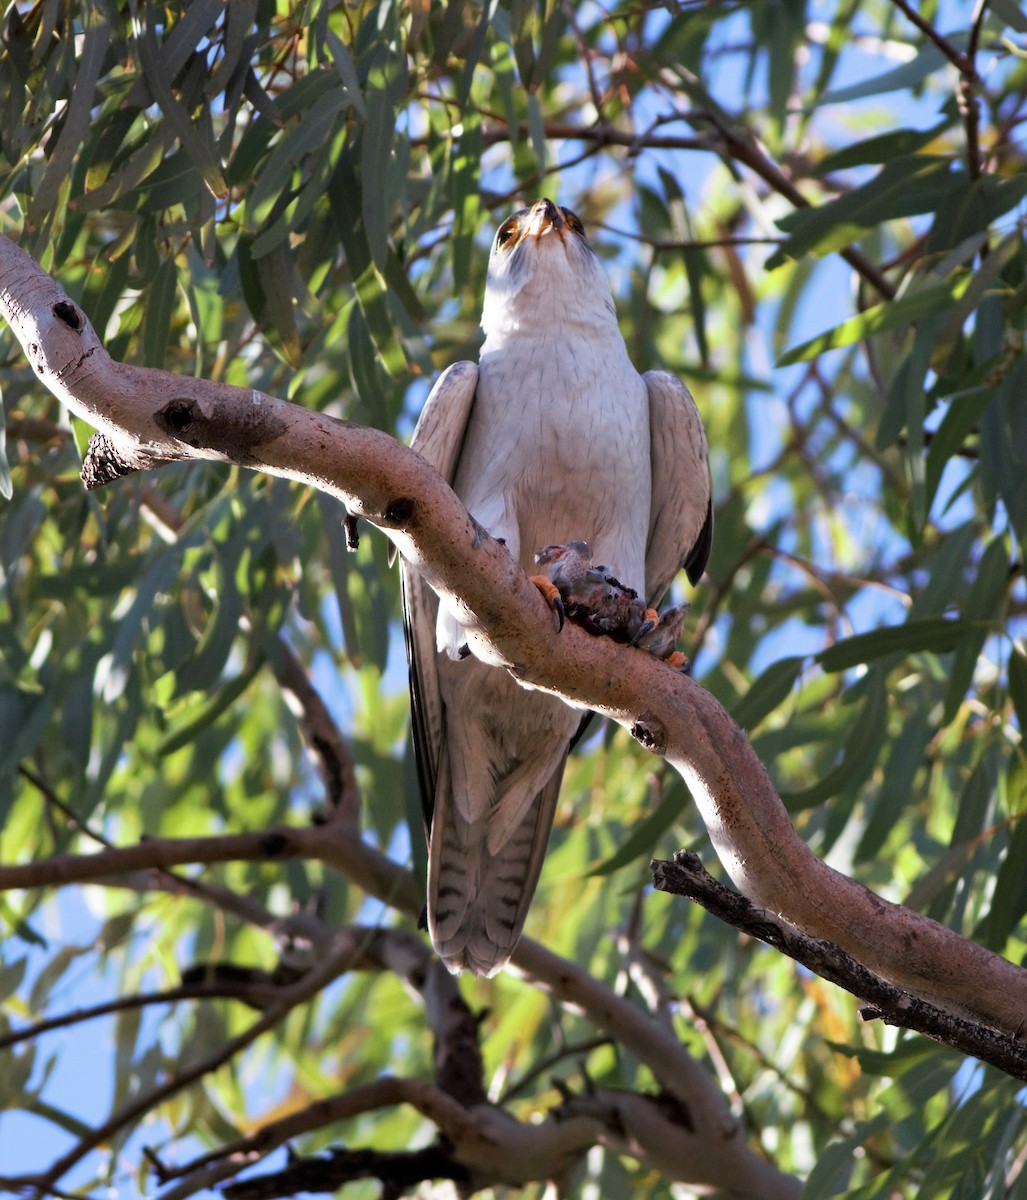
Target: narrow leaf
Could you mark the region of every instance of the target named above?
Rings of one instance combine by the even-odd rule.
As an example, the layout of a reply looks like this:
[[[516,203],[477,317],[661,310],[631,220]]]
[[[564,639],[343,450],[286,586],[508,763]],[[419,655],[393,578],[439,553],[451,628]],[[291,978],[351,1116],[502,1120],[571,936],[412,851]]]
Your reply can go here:
[[[781,659],[770,665],[754,682],[747,692],[732,708],[731,714],[736,723],[748,732],[752,730],[789,695],[802,670],[805,659],[799,655]]]
[[[815,107],[822,107],[833,104],[846,104],[852,101],[913,87],[947,62],[941,51],[932,44],[927,44],[923,50],[911,61],[860,83],[829,92],[820,98]]]
[[[55,146],[49,154],[45,171],[35,191],[29,211],[29,222],[41,226],[52,219],[61,187],[66,184],[72,173],[72,167],[89,130],[97,84],[110,40],[111,32],[103,6],[93,1],[83,5],[83,34],[81,46],[76,55],[78,70],[71,89],[67,112]]]
[[[360,116],[366,119],[367,109],[360,87],[357,71],[348,47],[329,26],[325,25],[324,34],[330,57],[346,92],[346,97]]]
[[[147,85],[168,124],[212,193],[219,198],[227,196],[227,187],[221,165],[213,139],[204,135],[172,92],[167,65],[164,61],[152,25],[147,21],[139,30],[134,40]]]
[[[684,809],[688,799],[687,795],[681,795],[679,787],[671,787],[656,809],[635,826],[626,841],[621,844],[613,855],[588,871],[589,876],[606,876],[644,856],[652,857],[653,849],[661,836],[675,821]]]
[[[1027,654],[1018,646],[1014,644],[1011,650],[1008,663],[1008,687],[1022,735],[1027,735]]]
[[[990,0],[989,7],[992,12],[1011,27],[1020,33],[1027,34],[1027,13],[1013,0]]]
[[[854,720],[844,746],[841,761],[820,780],[809,788],[790,793],[782,793],[782,799],[788,809],[793,812],[821,803],[845,789],[855,789],[868,778],[876,764],[885,740],[887,722],[888,694],[884,683],[885,673],[878,669],[868,678],[869,688],[866,700],[858,718]]]
[[[835,327],[785,352],[776,364],[781,367],[809,360],[830,349],[852,344],[867,336],[891,329],[906,327],[916,321],[940,311],[961,297],[967,289],[974,276],[965,274],[949,282],[929,286],[901,298],[876,305]]]
[[[167,258],[159,265],[146,294],[147,299],[142,332],[143,357],[145,365],[159,368],[164,366],[170,339],[171,319],[175,308],[177,287],[177,267],[173,258]]]
[[[840,641],[814,657],[827,672],[837,672],[893,654],[905,654],[923,652],[944,653],[952,650],[978,629],[978,623],[966,619],[938,616],[909,621],[902,625],[884,627]]]
[[[941,724],[945,725],[952,721],[971,685],[978,658],[998,612],[1004,604],[1009,580],[1009,555],[1004,539],[998,536],[989,543],[982,556],[963,608],[963,617],[978,622],[980,627],[977,632],[963,641],[956,650],[949,671],[949,681]]]
[[[942,134],[950,123],[946,120],[926,130],[900,129],[848,145],[824,157],[817,165],[814,173],[819,177],[855,167],[869,165],[881,165],[894,159],[907,157],[921,150]]]

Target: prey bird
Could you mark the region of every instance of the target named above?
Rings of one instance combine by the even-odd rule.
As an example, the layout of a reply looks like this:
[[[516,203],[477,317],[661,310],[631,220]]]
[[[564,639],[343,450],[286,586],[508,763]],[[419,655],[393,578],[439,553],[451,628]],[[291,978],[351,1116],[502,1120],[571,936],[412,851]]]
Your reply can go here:
[[[691,394],[675,377],[657,370],[640,375],[629,361],[606,275],[575,213],[544,199],[504,220],[491,247],[481,324],[485,334],[478,363],[459,362],[445,370],[431,391],[413,435],[412,446],[439,471],[477,520],[530,572],[536,548],[585,539],[604,568],[650,605],[657,604],[680,568],[697,584],[709,556],[712,534],[711,485],[704,428]],[[473,658],[459,622],[411,566],[402,565],[404,623],[409,660],[415,750],[429,841],[427,920],[433,945],[449,969],[491,976],[509,960],[520,936],[547,848],[567,753],[582,715],[554,697],[521,688],[506,671]]]

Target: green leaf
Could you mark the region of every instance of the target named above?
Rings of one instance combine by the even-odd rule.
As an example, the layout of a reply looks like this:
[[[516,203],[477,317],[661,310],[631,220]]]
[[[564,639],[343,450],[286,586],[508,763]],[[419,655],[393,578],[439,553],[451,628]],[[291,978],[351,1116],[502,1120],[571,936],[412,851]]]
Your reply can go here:
[[[856,788],[867,779],[875,767],[885,740],[888,706],[888,697],[884,671],[876,670],[867,677],[867,696],[858,718],[852,720],[849,734],[845,741],[841,761],[819,781],[810,787],[793,792],[782,792],[781,799],[791,813],[819,804],[842,791]]]
[[[1003,501],[1012,527],[1021,543],[1027,540],[1027,441],[1023,427],[1023,397],[1027,392],[1027,358],[1021,354],[1015,365],[997,389],[994,402],[985,409],[981,419],[980,452],[979,464],[982,480],[989,492]]]
[[[28,963],[26,956],[9,963],[0,963],[0,1001],[4,1001],[16,992],[25,976]]]
[[[993,389],[985,385],[953,397],[941,421],[931,437],[925,465],[925,498],[928,511],[931,509],[945,466],[963,447],[971,431],[978,425],[985,410],[995,397]]]
[[[993,632],[997,615],[1004,606],[1009,585],[1010,559],[1004,538],[997,537],[990,542],[980,560],[963,609],[963,617],[974,621],[979,627],[976,633],[966,638],[957,648],[949,669],[949,683],[941,722],[944,726],[953,720],[970,687],[980,653],[989,634]]]
[[[176,306],[178,278],[175,258],[167,258],[159,264],[147,292],[148,298],[143,322],[142,341],[144,364],[150,367],[164,367],[170,341],[172,317]]]
[[[563,6],[550,0],[545,7],[545,12],[539,49],[532,67],[528,92],[533,93],[545,84],[550,77],[554,58],[567,24]]]
[[[481,7],[480,15],[466,50],[466,56],[458,95],[460,108],[464,109],[470,96],[475,70],[481,58],[495,11],[498,5],[498,0],[485,0]],[[461,10],[461,37],[466,34],[466,23],[467,16],[462,7],[454,3],[449,8]]]
[[[769,666],[731,709],[732,718],[743,729],[751,731],[790,694],[801,673],[806,659],[800,655],[781,659]]]
[[[926,713],[919,709],[913,712],[897,736],[891,743],[883,769],[880,786],[866,799],[867,817],[855,855],[856,863],[872,862],[883,850],[892,831],[902,819],[905,811],[915,803],[917,795],[914,785],[917,773],[924,765],[924,750],[934,731]]]
[[[265,223],[271,211],[289,187],[294,169],[305,157],[319,151],[329,141],[330,135],[347,103],[347,97],[343,88],[334,85],[318,96],[309,109],[298,115],[280,135],[277,143],[259,173],[248,199],[248,211],[251,227],[256,228]]]
[[[73,173],[73,164],[90,125],[97,85],[111,38],[111,31],[104,6],[93,0],[88,0],[81,6],[83,35],[75,57],[77,72],[68,89],[68,106],[56,144],[48,153],[48,160],[42,177],[35,189],[29,211],[29,221],[38,226],[47,225],[53,220],[61,189],[66,186]]]
[[[778,361],[777,366],[782,367],[809,360],[828,350],[852,344],[868,336],[892,329],[907,327],[917,321],[941,311],[956,301],[965,293],[973,278],[971,274],[965,274],[948,282],[929,286],[897,299],[878,304],[833,328],[785,352]]]
[[[1027,859],[1027,821],[1020,820],[1012,824],[1007,853],[998,872],[990,910],[982,933],[986,945],[995,950],[1003,949],[1009,936],[1027,912],[1027,873],[1024,869],[1024,864]]]
[[[884,164],[898,158],[907,158],[925,147],[941,135],[950,126],[950,121],[945,120],[927,130],[898,129],[848,145],[826,155],[816,166],[815,175],[822,176],[859,166]]]
[[[170,81],[175,74],[159,47],[154,29],[151,22],[154,18],[151,13],[139,27],[134,41],[147,85],[167,122],[214,196],[224,199],[228,190],[215,144],[209,130],[200,123],[194,123],[186,109],[179,103],[172,90]],[[217,5],[207,4],[192,6],[197,9],[213,10]]]
[[[396,139],[400,136],[396,130],[396,117],[406,89],[406,73],[399,59],[390,57],[383,66],[374,68],[369,74],[366,90],[367,117],[361,142],[361,209],[368,242],[375,265],[381,271],[385,270],[389,249],[389,218],[390,206],[386,201],[391,192],[390,174]]]
[[[933,223],[924,248],[929,255],[958,246],[967,239],[983,230],[1019,204],[1027,194],[1027,176],[1019,174],[1011,178],[1001,179],[988,174],[955,190],[938,205]],[[1019,242],[1021,237],[1018,230],[1011,235]]]
[[[178,539],[155,555],[138,581],[133,599],[119,623],[109,651],[97,672],[95,683],[96,695],[106,703],[111,704],[122,695],[130,669],[132,656],[147,619],[160,597],[168,592],[181,567],[183,557],[189,549],[201,543],[207,534],[202,525],[196,524],[179,535]]]
[[[843,248],[884,222],[936,210],[948,197],[965,193],[968,187],[966,172],[953,171],[950,158],[924,155],[884,165],[872,180],[825,204],[797,209],[778,221],[778,226],[790,235],[766,263],[770,271],[792,259],[798,259],[809,253],[820,257]]]
[[[907,615],[907,622],[943,613],[963,590],[968,565],[975,541],[975,530],[972,523],[968,522],[950,531],[939,543],[933,561],[930,565],[930,576],[926,584],[915,598]]]
[[[667,788],[667,792],[656,809],[635,826],[629,836],[618,848],[614,854],[588,871],[588,876],[607,876],[645,856],[650,857],[662,834],[673,825],[689,802],[689,796],[680,792],[685,786],[677,781]]]
[[[470,264],[477,236],[483,221],[483,212],[478,184],[478,171],[483,149],[480,125],[476,122],[465,128],[453,148],[446,197],[453,209],[452,244],[452,265],[455,287],[462,290],[470,276]]]
[[[548,140],[545,133],[545,125],[541,107],[536,94],[528,95],[527,104],[527,121],[529,138],[534,154],[538,170],[544,174],[548,164]]]
[[[1021,732],[1027,731],[1027,653],[1014,643],[1010,651],[1007,667],[1009,692]]]
[[[884,627],[840,641],[814,657],[827,672],[838,672],[894,654],[901,655],[925,652],[937,654],[953,651],[961,642],[979,632],[980,624],[971,620],[938,616],[909,621],[901,625]]]
[[[209,729],[223,713],[228,712],[246,690],[264,665],[264,654],[258,654],[252,663],[247,666],[240,675],[228,681],[209,696],[189,707],[185,717],[176,721],[174,727],[157,743],[156,754],[160,757],[171,755],[194,741]]]
[[[989,10],[1017,32],[1027,34],[1027,13],[1013,0],[989,0]]]
[[[927,43],[913,60],[863,82],[829,92],[822,96],[813,107],[823,107],[834,104],[847,104],[854,101],[914,87],[935,71],[946,65],[948,61],[941,51],[931,43]]]
[[[303,344],[297,324],[293,290],[295,277],[295,271],[292,254],[287,241],[282,240],[261,256],[254,256],[253,263],[264,301],[260,316],[266,329],[277,334],[276,346],[290,365],[296,368],[302,362]]]
[[[367,109],[360,86],[359,79],[354,62],[347,46],[332,30],[329,26],[324,25],[324,35],[330,58],[344,87],[347,98],[361,118],[367,118]]]

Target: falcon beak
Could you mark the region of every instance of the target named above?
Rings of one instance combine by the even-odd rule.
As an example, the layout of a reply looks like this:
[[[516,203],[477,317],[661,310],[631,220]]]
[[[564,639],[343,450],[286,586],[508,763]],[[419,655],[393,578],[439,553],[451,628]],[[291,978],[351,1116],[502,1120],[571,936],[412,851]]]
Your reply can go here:
[[[570,209],[562,208],[547,198],[543,198],[527,209],[521,210],[510,217],[499,227],[494,244],[494,252],[510,253],[530,238],[537,241],[546,234],[555,232],[562,244],[566,247],[568,231],[587,245],[587,240],[582,222]]]
[[[535,203],[530,209],[525,224],[524,235],[538,238],[552,231],[557,233],[562,241],[567,225],[562,212],[557,205],[547,198],[543,198]]]

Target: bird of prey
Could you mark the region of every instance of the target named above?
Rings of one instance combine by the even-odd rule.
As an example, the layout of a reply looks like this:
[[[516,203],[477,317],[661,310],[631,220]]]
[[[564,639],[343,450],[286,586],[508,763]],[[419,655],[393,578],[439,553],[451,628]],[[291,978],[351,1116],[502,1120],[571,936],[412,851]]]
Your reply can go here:
[[[629,359],[605,273],[576,214],[545,198],[503,221],[491,247],[481,324],[485,334],[478,363],[457,362],[438,378],[416,426],[411,445],[441,473],[476,519],[529,571],[536,548],[583,539],[614,577],[655,606],[681,567],[694,585],[704,572],[712,537],[711,485],[704,428],[689,390],[665,371],[636,372]],[[582,715],[555,698],[521,688],[507,672],[471,657],[460,622],[408,565],[402,571],[404,623],[409,658],[415,750],[429,842],[427,921],[433,944],[449,970],[492,976],[508,961],[520,936],[547,846],[566,757]]]

